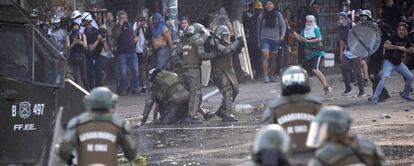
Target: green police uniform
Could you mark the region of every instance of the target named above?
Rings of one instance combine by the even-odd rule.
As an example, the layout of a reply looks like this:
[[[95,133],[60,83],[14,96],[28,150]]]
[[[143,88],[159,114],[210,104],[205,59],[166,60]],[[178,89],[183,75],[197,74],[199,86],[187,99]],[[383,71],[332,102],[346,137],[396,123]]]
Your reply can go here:
[[[188,117],[188,103],[189,93],[184,86],[180,81],[177,74],[173,72],[163,70],[156,74],[153,85],[151,89],[151,94],[147,100],[146,99],[146,104],[144,110],[143,116],[144,118],[142,122],[145,123],[152,108],[155,102],[158,104],[160,115],[161,113],[161,122],[164,124],[168,124],[175,123],[184,118]]]
[[[117,159],[118,145],[120,145],[124,152],[127,159],[131,160],[135,159],[137,147],[135,141],[132,137],[130,131],[130,125],[123,118],[111,113],[103,114],[99,113],[86,112],[70,120],[67,127],[67,131],[60,145],[59,154],[61,158],[67,160],[71,158],[72,151],[75,147],[78,155],[78,165],[103,164],[109,166],[113,166],[117,165]]]
[[[339,166],[357,165],[376,166],[384,165],[384,156],[379,147],[369,140],[358,135],[354,136],[347,134],[351,126],[351,119],[348,113],[342,110],[342,108],[334,106],[326,106],[321,108],[320,112],[317,115],[312,122],[306,143],[307,147],[320,147],[316,152],[314,158],[310,161],[308,165],[313,166],[328,166],[332,165]]]
[[[113,94],[107,87],[99,87],[92,90],[90,94],[84,97],[84,104],[89,111],[71,119],[67,126],[67,130],[62,141],[59,146],[59,156],[65,160],[69,160],[72,154],[72,150],[76,149],[78,156],[78,165],[100,165],[113,166],[117,165],[117,159],[118,145],[120,145],[124,152],[127,159],[131,160],[135,159],[137,148],[135,142],[132,138],[130,131],[130,125],[123,118],[112,113],[110,109],[114,109],[117,101],[117,95]]]
[[[361,136],[357,135],[352,138],[352,143],[346,145],[334,142],[329,142],[322,147],[316,151],[315,158],[310,161],[309,164],[311,166],[328,166],[330,165],[335,166],[358,165],[375,166],[379,166],[384,165],[383,161],[384,157],[383,153],[379,147],[372,142]]]

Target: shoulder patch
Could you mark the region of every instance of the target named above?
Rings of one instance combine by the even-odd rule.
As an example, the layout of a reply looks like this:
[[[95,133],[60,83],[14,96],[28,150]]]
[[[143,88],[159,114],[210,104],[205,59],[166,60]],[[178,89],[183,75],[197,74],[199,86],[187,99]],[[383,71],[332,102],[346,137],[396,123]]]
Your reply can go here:
[[[84,112],[79,115],[71,119],[68,123],[67,127],[68,129],[72,129],[79,125],[90,121],[91,119],[91,117],[89,113],[88,112]]]

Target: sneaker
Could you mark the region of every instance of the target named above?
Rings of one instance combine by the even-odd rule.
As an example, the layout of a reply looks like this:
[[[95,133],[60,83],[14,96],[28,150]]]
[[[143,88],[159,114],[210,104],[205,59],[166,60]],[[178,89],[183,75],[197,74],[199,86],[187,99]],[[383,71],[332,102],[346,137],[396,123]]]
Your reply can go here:
[[[408,95],[408,96],[403,95],[402,91],[400,94],[401,97],[408,101],[414,101],[414,97],[413,99],[412,97]]]
[[[369,96],[368,101],[373,104],[378,104],[378,101],[373,98],[374,97],[370,97]]]
[[[270,82],[279,82],[280,80],[279,76],[271,76],[270,78]]]
[[[265,75],[263,78],[264,83],[269,83],[270,82],[269,77]]]
[[[358,97],[365,97],[367,95],[363,92],[359,92],[357,96]]]
[[[343,92],[342,96],[346,96],[350,95],[353,91],[352,89],[347,89]]]
[[[209,111],[207,111],[203,116],[204,121],[207,121],[212,118],[215,117],[215,114]]]
[[[328,95],[332,90],[333,89],[329,86],[328,86],[324,88],[325,95]]]

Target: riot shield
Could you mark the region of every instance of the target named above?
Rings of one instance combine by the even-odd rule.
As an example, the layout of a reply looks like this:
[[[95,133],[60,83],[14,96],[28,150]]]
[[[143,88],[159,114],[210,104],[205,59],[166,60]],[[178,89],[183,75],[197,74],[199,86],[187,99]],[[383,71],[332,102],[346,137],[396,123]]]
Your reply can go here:
[[[361,22],[354,26],[350,32],[348,36],[347,43],[348,41],[348,46],[351,52],[360,57],[367,57],[373,54],[379,47],[381,43],[381,31],[377,24],[374,22],[368,21],[364,21],[366,22]]]

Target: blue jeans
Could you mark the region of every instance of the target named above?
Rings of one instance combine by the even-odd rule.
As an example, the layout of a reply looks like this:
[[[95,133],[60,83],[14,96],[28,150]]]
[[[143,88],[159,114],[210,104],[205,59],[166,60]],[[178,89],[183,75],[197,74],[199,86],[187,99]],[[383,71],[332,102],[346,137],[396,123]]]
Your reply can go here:
[[[88,84],[89,82],[88,88],[91,90],[96,87],[98,87],[103,86],[104,68],[105,65],[107,60],[106,59],[105,57],[98,55],[87,55],[86,57],[86,61],[87,67],[86,65],[87,78]]]
[[[390,61],[386,60],[384,60],[383,65],[383,71],[381,79],[378,84],[376,88],[372,98],[374,102],[375,101],[378,102],[379,97],[381,93],[384,88],[386,80],[389,78],[393,71],[396,71],[404,77],[405,81],[404,91],[402,93],[403,96],[408,97],[411,89],[411,84],[413,80],[413,75],[404,63],[397,65],[392,64]]]
[[[153,66],[159,69],[165,69],[167,67],[170,57],[171,51],[169,47],[167,46],[160,48],[156,50],[156,64],[154,65]]]
[[[121,75],[120,80],[120,87],[119,87],[121,91],[124,91],[128,89],[128,80],[127,71],[129,66],[129,70],[130,68],[132,78],[131,83],[131,90],[138,90],[139,80],[139,68],[138,59],[135,52],[128,54],[121,54],[119,55],[120,67],[120,72]]]

